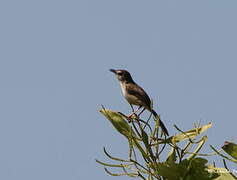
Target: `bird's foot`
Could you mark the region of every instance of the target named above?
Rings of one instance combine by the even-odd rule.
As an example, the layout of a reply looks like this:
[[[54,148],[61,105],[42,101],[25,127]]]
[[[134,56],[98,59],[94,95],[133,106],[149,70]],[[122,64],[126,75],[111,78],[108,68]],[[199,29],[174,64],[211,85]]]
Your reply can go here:
[[[137,114],[133,113],[128,116],[127,117],[128,122],[130,123],[135,120],[136,123],[139,119],[139,116]]]

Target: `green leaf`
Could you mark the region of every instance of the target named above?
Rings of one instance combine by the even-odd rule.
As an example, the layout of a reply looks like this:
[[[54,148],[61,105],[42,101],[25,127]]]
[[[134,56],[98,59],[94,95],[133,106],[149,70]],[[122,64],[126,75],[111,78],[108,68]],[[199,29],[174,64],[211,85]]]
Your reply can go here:
[[[203,136],[200,142],[199,142],[197,147],[194,151],[187,159],[190,160],[196,156],[198,152],[199,152],[206,141],[207,141],[208,137],[207,136]]]
[[[228,142],[226,141],[224,145],[223,147],[222,145],[222,149],[228,154],[232,157],[237,160],[237,144],[231,143],[233,142]]]
[[[140,140],[135,133],[131,128],[127,122],[124,118],[120,113],[116,112],[106,109],[101,109],[100,111],[112,124],[118,132],[125,136],[128,140],[131,146],[134,145],[138,148],[138,149],[142,155],[144,159],[148,160],[150,159],[148,155],[138,141],[140,141]],[[147,138],[149,137],[144,137]]]
[[[132,165],[132,163],[130,164],[113,164],[105,163],[96,159],[96,162],[102,165],[110,167],[128,167]]]
[[[142,139],[146,147],[149,147],[149,138],[146,132],[142,129],[141,130]]]
[[[217,174],[213,172],[209,172],[207,169],[207,162],[209,161],[203,158],[198,158],[200,157],[194,159],[190,159],[192,160],[186,162],[189,162],[188,169],[189,170],[187,174],[186,173],[186,177],[189,177],[190,180],[210,180],[218,176]]]
[[[149,156],[145,151],[141,145],[140,145],[138,141],[137,141],[133,138],[134,145],[137,147],[143,157],[145,161],[150,161],[150,157]]]
[[[149,143],[149,138],[146,132],[142,129],[141,130],[142,140],[146,148],[147,152],[149,152],[151,159],[155,160],[155,158],[153,152]]]
[[[201,127],[194,128],[188,131],[178,134],[174,136],[169,137],[167,140],[171,142],[177,142],[175,143],[186,140],[187,139],[192,139],[199,135],[200,134],[204,132],[212,126],[212,123],[208,123],[208,124]]]
[[[130,138],[131,134],[134,136],[136,137],[135,133],[133,132],[131,133],[131,129],[128,123],[124,118],[122,115],[117,112],[112,111],[107,109],[103,109],[99,110],[112,124],[117,131],[123,135],[128,138]]]
[[[166,180],[211,180],[218,176],[215,172],[208,172],[208,170],[206,164],[208,162],[206,159],[200,158],[195,158],[191,160],[184,160],[180,163],[164,162],[166,163],[157,163],[156,169],[158,174],[164,177],[168,179]]]
[[[167,162],[163,163],[157,163],[156,169],[156,173],[160,175],[165,178],[167,178],[167,180],[179,180],[183,177],[184,177],[186,170],[187,169],[185,165],[173,163],[171,162]]]
[[[172,147],[171,145],[171,150],[168,155],[168,157],[166,161],[167,162],[169,162],[174,163],[176,160],[177,158],[176,153],[175,149],[176,151],[175,146],[175,145],[174,143]]]
[[[235,163],[237,163],[237,160],[226,156],[221,153],[219,153],[221,152],[217,150],[212,146],[210,144],[211,149],[216,153],[222,157],[226,159]]]
[[[231,174],[227,169],[223,168],[219,168],[211,166],[208,166],[208,172],[212,172],[217,174],[218,176],[213,179],[216,180],[236,180],[236,178],[231,175]]]

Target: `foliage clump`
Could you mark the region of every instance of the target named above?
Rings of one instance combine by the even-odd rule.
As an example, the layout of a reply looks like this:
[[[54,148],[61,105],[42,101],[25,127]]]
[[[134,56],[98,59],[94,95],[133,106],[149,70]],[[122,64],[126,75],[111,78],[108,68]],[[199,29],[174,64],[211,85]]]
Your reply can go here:
[[[178,133],[167,138],[163,133],[159,131],[159,119],[154,118],[154,121],[150,121],[151,117],[150,115],[146,121],[134,114],[132,117],[128,117],[121,113],[112,111],[108,109],[102,108],[100,111],[111,123],[115,129],[127,139],[128,143],[128,157],[124,159],[112,156],[104,149],[105,155],[114,163],[107,163],[97,160],[98,163],[104,166],[105,171],[112,176],[120,176],[125,175],[130,177],[139,178],[143,180],[156,180],[154,179],[163,180],[232,180],[237,179],[228,169],[224,160],[225,168],[218,168],[212,165],[208,165],[208,161],[204,157],[208,155],[199,153],[204,144],[208,140],[207,136],[198,137],[213,125],[210,123],[206,125],[193,128],[187,131],[183,131],[176,126]],[[221,148],[233,158],[226,157],[213,147],[210,147],[215,151],[214,154],[218,154],[227,159],[237,163],[237,144],[229,143]],[[117,172],[111,172],[111,168],[117,168]]]

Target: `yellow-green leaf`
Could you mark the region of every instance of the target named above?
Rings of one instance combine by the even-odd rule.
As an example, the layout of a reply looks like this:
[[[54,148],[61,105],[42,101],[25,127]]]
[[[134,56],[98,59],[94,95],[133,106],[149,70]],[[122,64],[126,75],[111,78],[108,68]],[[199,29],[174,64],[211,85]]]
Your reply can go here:
[[[124,118],[122,115],[117,112],[112,111],[108,109],[101,109],[100,111],[112,124],[119,133],[120,131],[120,133],[128,138],[131,134],[131,129],[128,123]]]
[[[219,168],[211,166],[208,166],[207,171],[211,173],[217,173],[215,174],[219,175],[212,180],[236,180],[236,178],[230,173],[232,172],[228,172],[230,171],[224,168]]]
[[[174,136],[169,137],[171,138],[166,139],[171,142],[177,142],[175,143],[186,140],[187,139],[192,139],[199,135],[200,134],[204,132],[212,126],[212,123],[208,123],[208,124],[201,127],[194,128],[183,133],[178,134]]]
[[[202,147],[207,140],[209,138],[207,136],[203,136],[200,142],[199,142],[197,147],[192,154],[188,157],[186,158],[189,160],[193,159],[195,157]]]
[[[223,147],[222,145],[222,149],[228,154],[232,157],[237,160],[237,144],[231,143],[233,142],[228,142],[226,141],[224,145]]]

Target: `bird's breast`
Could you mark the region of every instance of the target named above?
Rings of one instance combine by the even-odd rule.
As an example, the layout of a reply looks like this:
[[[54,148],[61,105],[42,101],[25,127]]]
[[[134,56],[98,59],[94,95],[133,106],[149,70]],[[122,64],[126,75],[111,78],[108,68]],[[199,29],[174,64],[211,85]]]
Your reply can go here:
[[[127,95],[126,91],[126,87],[125,83],[121,83],[120,81],[120,84],[123,96],[126,97],[126,93]]]
[[[128,93],[126,83],[120,83],[121,88],[122,92],[123,95],[128,102],[128,103],[139,106],[144,106],[144,102],[140,101],[142,100],[140,99],[136,96],[132,94],[130,94]]]

